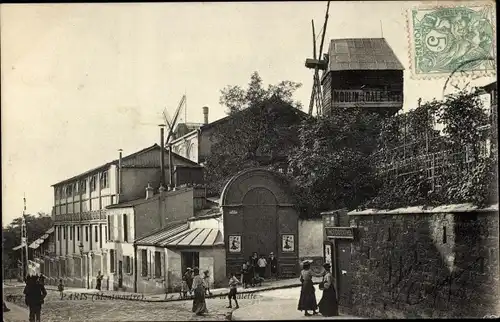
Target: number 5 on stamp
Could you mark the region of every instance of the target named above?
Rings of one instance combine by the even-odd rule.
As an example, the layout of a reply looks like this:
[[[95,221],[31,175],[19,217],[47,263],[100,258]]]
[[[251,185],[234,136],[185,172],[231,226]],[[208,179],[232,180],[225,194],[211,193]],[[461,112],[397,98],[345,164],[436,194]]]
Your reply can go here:
[[[413,76],[436,77],[446,77],[455,72],[483,73],[487,75],[495,73],[495,42],[496,38],[494,8],[490,5],[475,5],[463,6],[420,8],[414,8],[408,11],[409,53],[410,63]]]

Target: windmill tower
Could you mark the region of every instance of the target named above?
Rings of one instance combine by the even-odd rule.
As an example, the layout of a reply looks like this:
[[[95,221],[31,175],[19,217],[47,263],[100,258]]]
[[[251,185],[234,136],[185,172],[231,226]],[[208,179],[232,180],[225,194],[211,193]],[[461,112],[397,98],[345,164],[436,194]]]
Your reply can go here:
[[[183,107],[185,107],[186,99],[186,95],[183,95],[179,104],[172,119],[165,108],[162,114],[164,120],[164,124],[162,124],[161,133],[161,148],[162,153],[161,160],[162,168],[161,172],[162,177],[161,180],[161,184],[164,188],[165,184],[164,157],[164,150],[166,145],[168,147],[169,155],[169,178],[170,188],[174,188],[175,184],[174,181],[173,162],[172,147],[171,142],[173,138],[174,130],[178,120],[180,114]],[[168,132],[166,141],[164,141],[164,131],[163,127],[167,127]]]
[[[313,57],[311,60],[310,58],[306,59],[305,66],[310,69],[314,69],[313,80],[313,84],[310,101],[309,108],[309,115],[312,115],[314,105],[316,104],[316,112],[319,116],[322,112],[322,97],[321,82],[319,74],[319,70],[326,71],[327,67],[327,59],[324,57],[322,57],[323,53],[323,49],[325,36],[329,15],[329,9],[330,1],[328,1],[324,24],[323,26],[321,40],[318,53],[317,51],[316,40],[316,35],[315,31],[314,20],[312,20],[313,46]]]

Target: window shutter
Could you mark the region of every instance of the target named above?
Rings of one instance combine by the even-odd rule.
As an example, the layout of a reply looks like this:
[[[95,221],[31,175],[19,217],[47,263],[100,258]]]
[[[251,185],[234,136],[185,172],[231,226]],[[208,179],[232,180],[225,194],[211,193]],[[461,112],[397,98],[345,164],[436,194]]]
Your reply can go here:
[[[165,252],[163,251],[161,251],[161,258],[160,265],[162,272],[162,276],[166,276],[166,272],[165,257]]]
[[[117,238],[119,241],[123,241],[122,226],[122,216],[118,215],[117,217],[118,221],[118,234]]]

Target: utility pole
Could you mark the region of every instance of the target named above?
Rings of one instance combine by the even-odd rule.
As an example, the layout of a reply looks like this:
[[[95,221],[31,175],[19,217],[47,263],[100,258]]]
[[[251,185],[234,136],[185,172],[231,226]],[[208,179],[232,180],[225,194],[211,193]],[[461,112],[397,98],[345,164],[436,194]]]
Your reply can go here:
[[[28,252],[27,235],[26,214],[26,198],[24,194],[23,200],[24,204],[22,221],[21,234],[22,234],[21,239],[21,245],[24,245],[23,254],[22,258],[24,259],[23,262],[23,275],[24,279],[27,275],[28,261]]]

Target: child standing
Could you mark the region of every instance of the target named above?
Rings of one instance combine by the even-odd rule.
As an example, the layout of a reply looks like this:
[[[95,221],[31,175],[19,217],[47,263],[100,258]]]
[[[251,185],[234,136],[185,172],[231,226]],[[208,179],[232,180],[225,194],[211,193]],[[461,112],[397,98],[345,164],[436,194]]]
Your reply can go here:
[[[231,273],[231,276],[229,280],[229,287],[230,289],[228,297],[229,301],[229,306],[226,308],[232,308],[232,303],[231,299],[235,299],[234,300],[236,306],[235,307],[237,310],[239,307],[238,302],[236,297],[237,291],[237,285],[239,282],[240,281],[236,278],[235,273]]]
[[[64,286],[61,278],[59,281],[58,288],[59,293],[60,291],[61,299],[63,296]]]
[[[209,287],[210,285],[209,271],[205,269],[204,274],[203,280],[204,284],[206,293],[208,293],[208,296],[211,296],[213,294],[210,291]]]

